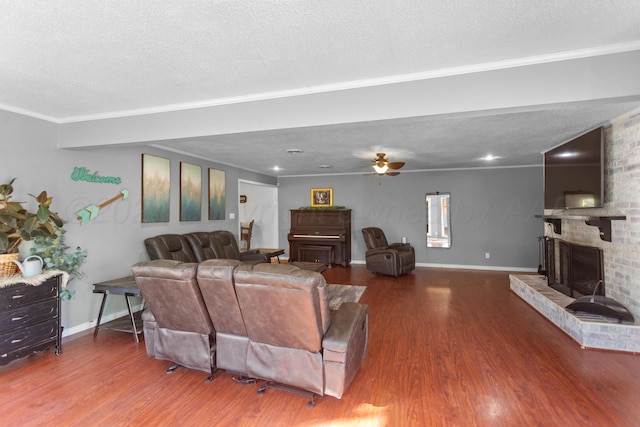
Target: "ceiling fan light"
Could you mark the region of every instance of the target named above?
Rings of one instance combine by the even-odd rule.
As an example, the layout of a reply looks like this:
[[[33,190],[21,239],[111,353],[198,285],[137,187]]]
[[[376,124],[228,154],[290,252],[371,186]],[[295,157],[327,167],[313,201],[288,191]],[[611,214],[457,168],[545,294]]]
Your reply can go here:
[[[379,165],[380,164],[376,164],[372,166],[377,174],[382,175],[386,172],[387,172],[388,168],[387,164],[383,164]]]

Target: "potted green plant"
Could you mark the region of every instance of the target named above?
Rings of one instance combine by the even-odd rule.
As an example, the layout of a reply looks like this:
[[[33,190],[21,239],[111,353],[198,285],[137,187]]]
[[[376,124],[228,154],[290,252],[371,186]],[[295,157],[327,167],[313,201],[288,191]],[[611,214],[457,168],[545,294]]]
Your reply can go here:
[[[65,232],[64,228],[59,227],[54,236],[37,236],[34,240],[34,246],[30,249],[31,255],[35,255],[40,256],[43,260],[43,269],[64,271],[69,274],[68,282],[83,275],[79,270],[81,265],[85,262],[87,255],[87,251],[78,247],[73,251],[67,251],[71,248],[65,244],[64,237]],[[65,286],[60,292],[61,299],[71,299],[75,294],[75,290],[70,290]]]
[[[23,206],[23,202],[11,201],[13,190],[13,184],[16,178],[13,178],[9,183],[0,185],[0,276],[12,275],[15,271],[15,265],[12,261],[17,260],[20,242],[32,240],[39,236],[46,237],[52,237],[56,235],[57,230],[64,225],[58,214],[49,209],[52,200],[44,190],[37,196],[30,195],[36,200],[38,207],[35,213],[27,211]]]

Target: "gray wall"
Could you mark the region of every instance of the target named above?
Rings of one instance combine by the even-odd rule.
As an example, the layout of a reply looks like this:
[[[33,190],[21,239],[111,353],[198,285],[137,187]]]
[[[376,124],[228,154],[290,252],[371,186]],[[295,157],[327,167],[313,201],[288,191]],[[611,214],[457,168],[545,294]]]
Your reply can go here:
[[[333,187],[335,204],[353,208],[353,260],[364,260],[364,249],[360,228],[376,224],[384,229],[390,240],[398,241],[404,235],[416,246],[417,262],[428,264],[522,268],[535,268],[538,262],[536,237],[542,233],[542,224],[532,217],[542,211],[542,168],[497,169],[404,173],[396,177],[379,177],[372,175],[351,175],[322,177],[274,178],[145,146],[90,148],[73,150],[57,148],[59,125],[0,110],[0,126],[3,130],[1,183],[16,177],[14,199],[34,203],[29,195],[45,190],[54,198],[52,206],[67,222],[67,244],[88,250],[88,260],[81,270],[86,274],[69,285],[77,292],[76,299],[63,303],[63,324],[67,334],[85,328],[96,319],[101,296],[92,293],[92,283],[129,275],[131,265],[147,258],[143,243],[144,238],[163,233],[183,233],[201,230],[226,229],[237,235],[238,179],[279,185],[279,245],[288,249],[289,209],[309,205],[309,190],[313,187]],[[179,161],[186,161],[203,166],[203,183],[206,183],[206,168],[213,167],[226,171],[227,219],[233,211],[237,218],[220,221],[207,221],[206,184],[203,189],[202,222],[179,222]],[[172,175],[171,220],[167,223],[144,224],[140,223],[141,177],[141,153],[153,154],[170,158]],[[453,244],[451,249],[426,249],[424,232],[424,194],[433,191],[451,192],[452,228]],[[129,199],[115,203],[101,211],[96,219],[84,225],[75,220],[75,212],[91,204],[98,204],[116,194],[123,188],[129,190]],[[121,177],[122,185],[88,183],[70,179],[75,166],[86,168],[101,175]],[[111,297],[107,306],[107,314],[126,309],[119,297]],[[491,259],[484,259],[484,252],[491,252]]]
[[[3,131],[2,146],[2,167],[0,171],[0,183],[4,183],[16,176],[14,201],[24,201],[33,209],[33,200],[28,194],[36,194],[45,189],[53,198],[52,208],[66,221],[66,241],[71,247],[80,246],[88,251],[87,263],[81,267],[85,277],[71,281],[70,288],[77,291],[75,300],[64,301],[62,319],[66,334],[87,327],[87,323],[97,319],[101,296],[92,293],[93,283],[130,275],[133,263],[148,259],[143,241],[146,237],[166,233],[183,233],[202,230],[226,229],[238,235],[238,178],[275,185],[275,178],[144,146],[112,147],[70,150],[57,148],[58,125],[44,121],[0,110],[0,127]],[[170,222],[146,224],[140,223],[141,189],[141,153],[153,154],[171,159],[171,205]],[[179,164],[181,160],[200,165],[203,169],[202,222],[179,222]],[[226,171],[226,220],[208,222],[207,201],[207,167],[212,167]],[[97,218],[81,226],[74,213],[90,205],[99,203],[117,194],[122,188],[129,191],[128,199],[114,203],[100,211]],[[98,184],[72,180],[71,175],[75,166],[84,167],[103,176],[121,177],[122,185]],[[124,298],[110,296],[107,308],[107,314],[125,309]],[[231,212],[236,214],[235,219],[228,219]]]
[[[381,226],[390,242],[398,241],[405,235],[416,249],[416,263],[448,266],[520,269],[536,269],[538,264],[538,250],[537,237],[543,234],[543,224],[533,216],[543,212],[542,167],[524,167],[522,168],[476,169],[403,173],[394,177],[380,177],[373,175],[342,175],[322,177],[295,177],[279,179],[280,245],[288,249],[287,235],[290,225],[289,210],[310,204],[310,187],[333,187],[334,205],[341,205],[352,209],[352,260],[364,261],[365,248],[360,229],[367,226]],[[425,192],[451,192],[451,222],[452,248],[426,248],[425,223]],[[488,251],[490,258],[484,258]]]

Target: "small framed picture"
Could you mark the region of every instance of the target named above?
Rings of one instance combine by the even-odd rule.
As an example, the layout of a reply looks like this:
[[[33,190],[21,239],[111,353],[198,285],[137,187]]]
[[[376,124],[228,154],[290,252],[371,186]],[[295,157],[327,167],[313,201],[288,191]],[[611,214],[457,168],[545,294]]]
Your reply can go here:
[[[326,206],[328,207],[333,206],[332,188],[312,188],[310,193],[311,203],[311,207],[319,207]]]
[[[246,203],[247,201],[247,196],[245,195],[240,195],[240,203]]]

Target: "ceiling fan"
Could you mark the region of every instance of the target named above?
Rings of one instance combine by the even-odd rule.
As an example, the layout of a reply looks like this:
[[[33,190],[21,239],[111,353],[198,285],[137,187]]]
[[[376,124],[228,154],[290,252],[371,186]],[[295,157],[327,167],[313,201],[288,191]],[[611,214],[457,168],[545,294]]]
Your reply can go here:
[[[375,173],[381,176],[383,175],[394,176],[398,175],[401,172],[389,171],[391,170],[397,170],[403,167],[406,164],[403,162],[389,162],[386,158],[386,153],[376,153],[376,159],[374,160],[375,164],[373,166]]]

